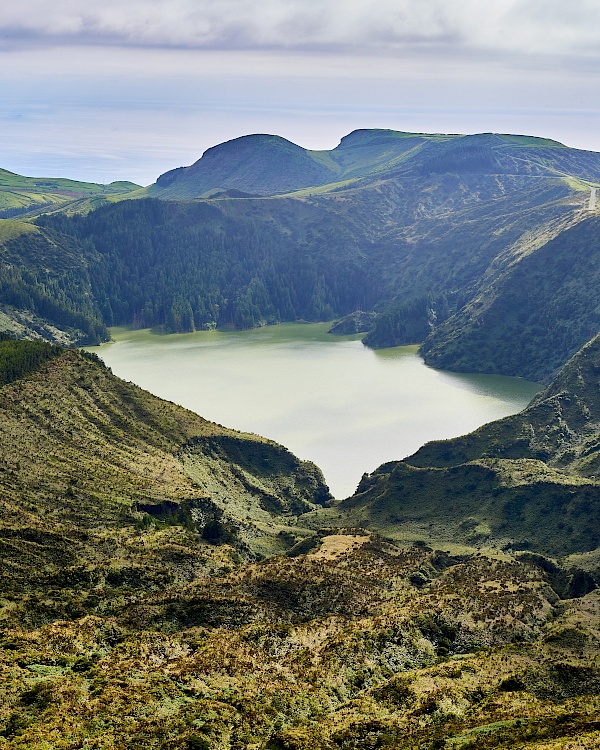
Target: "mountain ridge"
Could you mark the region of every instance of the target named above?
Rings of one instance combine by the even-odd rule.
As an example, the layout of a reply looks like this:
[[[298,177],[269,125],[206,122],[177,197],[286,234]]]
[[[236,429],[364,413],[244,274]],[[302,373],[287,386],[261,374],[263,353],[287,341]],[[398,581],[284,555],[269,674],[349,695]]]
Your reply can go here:
[[[201,158],[189,167],[181,167],[161,175],[154,185],[146,189],[146,195],[172,199],[210,197],[212,191],[235,189],[266,196],[331,185],[332,190],[349,180],[370,178],[395,169],[439,172],[498,171],[508,174],[521,173],[560,176],[567,176],[568,160],[556,152],[576,152],[551,139],[489,133],[470,135],[423,134],[389,130],[366,129],[354,131],[342,138],[338,146],[328,151],[307,150],[278,136],[256,134],[240,137],[206,150]],[[577,152],[578,158],[586,158],[593,163],[592,171],[584,171],[584,178],[597,179],[600,162],[593,152]],[[518,150],[527,151],[530,158],[534,157],[535,169],[527,168],[522,155],[506,154]],[[295,173],[283,180],[275,175],[291,170]]]
[[[600,328],[600,304],[590,192],[600,181],[600,154],[572,149],[549,139],[488,133],[472,135],[417,134],[377,129],[352,132],[330,151],[308,151],[276,135],[250,135],[215,146],[193,165],[168,174],[166,187],[105,196],[78,199],[30,222],[0,224],[0,326],[22,336],[52,338],[71,343],[99,343],[108,337],[106,326],[117,324],[179,332],[222,326],[245,328],[282,321],[329,320],[362,311],[378,313],[364,343],[373,347],[419,343],[429,364],[459,371],[499,372],[548,383],[564,362]],[[188,199],[175,200],[179,184]],[[591,249],[587,259],[577,248],[586,245]],[[62,261],[63,254],[72,260],[70,270]]]

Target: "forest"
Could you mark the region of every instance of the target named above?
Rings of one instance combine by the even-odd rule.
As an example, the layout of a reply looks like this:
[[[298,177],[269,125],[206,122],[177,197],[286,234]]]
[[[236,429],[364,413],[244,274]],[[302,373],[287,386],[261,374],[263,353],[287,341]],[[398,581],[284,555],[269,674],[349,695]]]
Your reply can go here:
[[[90,288],[106,325],[132,324],[138,327],[164,326],[167,332],[185,332],[229,325],[242,329],[278,322],[299,320],[324,321],[348,313],[361,306],[372,307],[376,301],[375,289],[369,281],[366,263],[349,263],[342,241],[336,248],[334,237],[329,238],[328,254],[316,253],[314,245],[299,253],[297,242],[284,229],[259,220],[231,221],[210,204],[169,203],[155,199],[119,203],[113,207],[102,208],[86,217],[49,216],[38,220],[40,226],[73,238],[82,247],[89,270]]]
[[[144,190],[125,183],[122,194],[85,194],[48,212],[37,207],[20,221],[3,220],[0,231],[0,325],[20,336],[40,337],[73,345],[96,344],[109,339],[108,327],[121,324],[175,333],[224,327],[243,329],[289,321],[330,321],[360,312],[370,313],[365,345],[378,348],[418,342],[427,363],[450,370],[509,374],[546,382],[600,327],[600,272],[597,261],[597,219],[588,209],[590,186],[600,173],[598,156],[543,139],[483,134],[476,136],[425,136],[387,131],[355,131],[330,152],[309,152],[273,136],[249,136],[217,146],[190,167],[172,171]],[[291,193],[283,194],[289,173],[303,163],[301,180]],[[264,162],[270,167],[259,174],[248,166]],[[317,162],[330,164],[326,170],[314,169]],[[334,179],[331,184],[302,185]]]

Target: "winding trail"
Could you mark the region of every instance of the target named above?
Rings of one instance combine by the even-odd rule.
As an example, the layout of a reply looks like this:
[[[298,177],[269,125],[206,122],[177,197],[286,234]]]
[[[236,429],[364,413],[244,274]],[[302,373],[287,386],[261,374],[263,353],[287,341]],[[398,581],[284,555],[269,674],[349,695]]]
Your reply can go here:
[[[595,210],[596,206],[596,192],[597,188],[593,187],[591,189],[591,193],[589,203],[588,210],[592,211]]]

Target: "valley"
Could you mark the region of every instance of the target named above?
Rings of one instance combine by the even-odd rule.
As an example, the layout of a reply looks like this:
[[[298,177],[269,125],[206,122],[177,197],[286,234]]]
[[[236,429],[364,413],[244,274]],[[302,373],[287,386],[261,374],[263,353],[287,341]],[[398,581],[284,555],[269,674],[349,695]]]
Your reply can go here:
[[[119,376],[218,423],[267,436],[283,444],[299,456],[319,465],[335,498],[350,497],[364,472],[369,472],[385,462],[407,456],[432,439],[459,436],[487,422],[523,409],[539,389],[534,383],[500,376],[452,374],[425,367],[414,346],[380,350],[364,348],[359,335],[344,337],[328,335],[329,324],[283,324],[244,331],[212,331],[160,336],[146,330],[110,329],[115,343],[90,348]]]
[[[310,151],[277,136],[249,135],[211,148],[192,166],[167,171],[151,187],[0,176],[0,446],[0,748],[138,750],[466,750],[476,748],[551,750],[600,748],[600,260],[595,190],[600,184],[600,154],[568,148],[550,139],[487,133],[469,136],[358,129],[330,151]],[[349,485],[326,483],[334,467]],[[314,464],[310,440],[324,448]]]
[[[577,150],[547,139],[486,133],[472,136],[427,135],[384,130],[359,130],[348,135],[330,152],[311,152],[275,136],[246,136],[212,148],[193,165],[161,175],[154,185],[113,196],[98,207],[80,200],[14,216],[0,235],[2,327],[24,335],[81,344],[106,342],[110,325],[159,326],[172,333],[232,326],[240,330],[279,322],[332,320],[362,311],[374,313],[365,342],[374,348],[422,343],[425,362],[448,370],[517,376],[548,383],[563,362],[599,330],[597,253],[580,251],[597,245],[597,209],[590,210],[590,190],[600,182],[600,155]],[[269,166],[259,171],[251,166],[259,162]]]
[[[0,348],[6,383],[0,391],[2,442],[1,544],[3,556],[0,646],[0,743],[10,748],[95,746],[102,748],[282,748],[296,750],[376,747],[389,748],[522,747],[533,750],[599,746],[598,710],[600,607],[595,580],[598,570],[598,341],[590,343],[526,410],[458,439],[430,444],[398,466],[387,464],[363,479],[354,497],[333,503],[317,469],[268,440],[222,428],[113,376],[94,355],[5,339]],[[564,535],[563,517],[574,527]],[[566,517],[553,508],[567,505]],[[439,473],[431,490],[428,476]]]

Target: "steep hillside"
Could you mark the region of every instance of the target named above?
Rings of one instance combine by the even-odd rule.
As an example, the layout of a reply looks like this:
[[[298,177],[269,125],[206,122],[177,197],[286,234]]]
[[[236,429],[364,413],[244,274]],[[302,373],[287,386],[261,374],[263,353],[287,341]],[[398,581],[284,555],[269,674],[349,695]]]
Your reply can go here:
[[[98,261],[97,253],[87,251],[73,238],[37,227],[29,223],[13,220],[0,220],[0,330],[8,331],[20,337],[51,340],[64,344],[95,344],[108,340],[108,333],[100,311],[93,297],[89,272],[90,264]]]
[[[534,458],[570,473],[594,478],[600,474],[600,446],[597,441],[600,428],[600,334],[587,344],[568,362],[550,385],[533,399],[530,405],[522,412],[482,427],[469,435],[451,441],[431,442],[409,458],[412,465],[445,467],[462,463],[481,457],[518,458]]]
[[[329,320],[339,311],[348,313],[361,303],[373,305],[377,296],[358,248],[365,243],[364,232],[339,220],[335,212],[292,199],[281,205],[271,200],[172,202],[150,199],[125,202],[101,209],[84,218],[46,217],[43,226],[97,252],[94,277],[94,298],[100,300],[104,318],[110,324],[132,323],[143,326],[163,325],[175,332],[232,324],[241,329],[282,320]]]
[[[286,548],[296,540],[293,534],[277,536],[295,516],[330,498],[318,468],[298,460],[282,447],[258,437],[227,430],[114,377],[95,357],[39,343],[0,341],[0,366],[7,382],[0,390],[0,523],[2,618],[21,617],[36,623],[107,607],[123,587],[147,592],[188,581],[211,569]]]
[[[582,343],[600,330],[600,220],[595,216],[563,231],[535,252],[519,257],[485,275],[474,298],[455,315],[441,324],[424,342],[422,349],[426,363],[436,367],[458,371],[482,371],[503,374],[518,374],[530,380],[547,381],[578,348]]]
[[[399,538],[419,538],[437,543],[492,544],[506,548],[526,549],[556,558],[580,554],[594,570],[600,566],[600,335],[570,360],[550,386],[535,398],[530,406],[521,413],[487,425],[465,437],[430,443],[405,460],[386,464],[362,479],[355,495],[316,520],[321,525],[329,515],[352,525],[360,524]]]
[[[404,302],[432,294],[438,299],[437,314],[439,322],[470,299],[471,290],[498,256],[527,240],[547,237],[580,218],[579,210],[587,195],[572,190],[564,180],[522,177],[432,175],[401,179],[392,178],[339,192],[307,197],[225,199],[189,202],[171,202],[149,199],[123,202],[71,220],[57,215],[38,221],[42,227],[70,237],[83,248],[94,249],[93,292],[107,324],[164,325],[173,332],[230,324],[243,328],[281,320],[325,320],[361,309],[379,308],[398,297]]]

